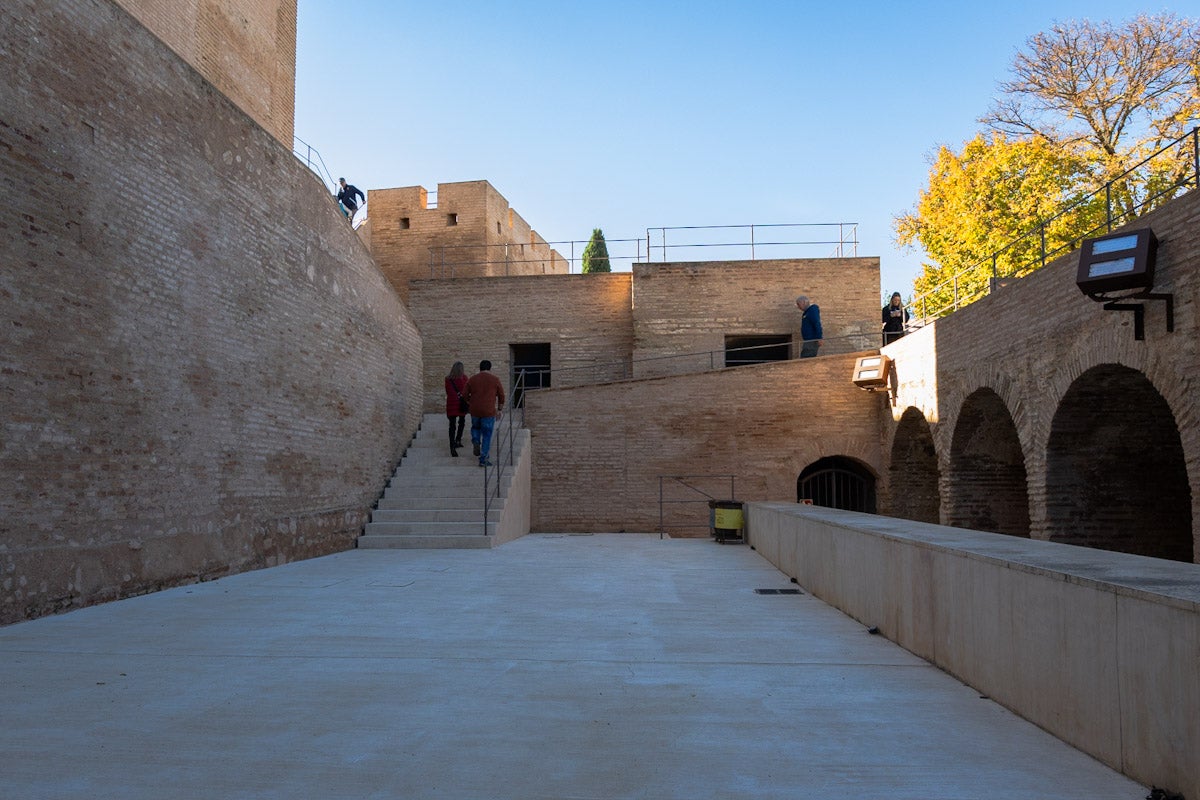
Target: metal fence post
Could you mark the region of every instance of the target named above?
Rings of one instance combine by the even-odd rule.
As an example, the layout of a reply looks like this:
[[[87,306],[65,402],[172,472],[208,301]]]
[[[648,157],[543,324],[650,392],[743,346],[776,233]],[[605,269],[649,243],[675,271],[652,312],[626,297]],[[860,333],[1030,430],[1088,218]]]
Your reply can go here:
[[[1106,222],[1107,232],[1111,233],[1112,229],[1112,209],[1111,192],[1112,184],[1110,180],[1105,186],[1106,200]]]

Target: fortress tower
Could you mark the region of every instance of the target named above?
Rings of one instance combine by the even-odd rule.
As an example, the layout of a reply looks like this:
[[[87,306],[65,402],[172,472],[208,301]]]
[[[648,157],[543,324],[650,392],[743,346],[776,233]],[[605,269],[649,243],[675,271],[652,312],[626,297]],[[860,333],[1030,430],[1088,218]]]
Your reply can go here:
[[[116,4],[125,9],[287,148],[292,146],[294,124],[297,0],[115,0]]]

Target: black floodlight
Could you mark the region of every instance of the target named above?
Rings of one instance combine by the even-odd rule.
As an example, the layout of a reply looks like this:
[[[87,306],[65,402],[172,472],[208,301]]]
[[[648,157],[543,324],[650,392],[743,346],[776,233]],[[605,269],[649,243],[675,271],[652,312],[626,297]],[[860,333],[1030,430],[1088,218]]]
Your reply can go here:
[[[858,387],[869,391],[884,390],[889,389],[891,370],[891,360],[886,356],[881,354],[860,357],[856,361],[852,382]]]
[[[1080,290],[1089,297],[1130,290],[1140,290],[1149,291],[1153,285],[1157,239],[1149,228],[1145,228],[1084,240],[1081,247],[1076,283]]]

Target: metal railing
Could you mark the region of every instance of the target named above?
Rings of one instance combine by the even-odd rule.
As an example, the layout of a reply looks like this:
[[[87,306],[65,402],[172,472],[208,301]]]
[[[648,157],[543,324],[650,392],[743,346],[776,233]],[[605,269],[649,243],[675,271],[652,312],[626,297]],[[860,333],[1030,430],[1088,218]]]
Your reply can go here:
[[[524,406],[516,407],[510,402],[507,411],[500,420],[500,424],[493,432],[489,458],[493,465],[484,467],[483,474],[484,509],[483,522],[484,535],[488,535],[489,516],[492,508],[500,498],[505,473],[508,468],[515,466],[515,444],[517,432],[524,427]],[[510,397],[523,394],[530,389],[525,386],[525,372],[520,370],[512,384]]]
[[[336,182],[323,160],[319,152],[311,145],[294,134],[293,152],[294,156],[320,179],[325,185],[328,190],[335,194],[337,190]]]
[[[552,375],[557,388],[574,387],[595,383],[604,383],[648,377],[663,377],[751,365],[747,363],[725,364],[727,354],[745,355],[757,350],[773,350],[779,348],[780,344],[775,343],[715,350],[695,351],[634,359],[618,359],[581,366],[526,370],[528,381],[525,392],[534,392],[541,386],[547,386]],[[878,349],[881,345],[881,333],[877,330],[826,338],[822,340],[827,346],[830,342],[846,345],[838,348],[838,354]],[[799,356],[799,341],[792,341],[788,359],[765,359],[753,363],[775,363],[782,360],[792,360]],[[651,372],[639,371],[638,366],[665,365],[667,370],[656,369]]]
[[[1150,205],[1160,201],[1164,202],[1200,185],[1200,126],[1169,143],[1124,172],[1106,181],[1101,187],[1069,204],[973,266],[960,271],[926,291],[913,297],[906,305],[915,318],[914,328],[950,313],[983,297],[1002,286],[1005,279],[1021,276],[1045,266],[1050,261],[1077,248],[1082,240],[1112,229],[1134,218]],[[1190,164],[1177,157],[1178,163],[1187,163],[1190,169],[1160,188],[1150,190],[1140,199],[1133,196],[1130,179],[1139,171],[1172,150],[1182,157],[1190,147]],[[1023,248],[1036,249],[1037,257],[1025,266],[1000,269],[1000,260]],[[1114,194],[1130,201],[1128,206],[1114,210]],[[1098,205],[1103,194],[1103,220],[1094,221],[1100,210]],[[986,275],[990,262],[990,276],[986,281],[979,278],[981,271]]]
[[[764,248],[789,247],[832,247],[832,257],[841,258],[857,256],[857,222],[838,222],[834,223],[798,223],[658,227],[646,228],[647,261],[652,261],[653,253],[659,253],[663,262],[677,259],[668,259],[668,251],[695,248],[726,248],[730,252],[743,255],[748,251],[751,262],[762,257],[760,253]],[[814,239],[797,239],[778,241],[763,238],[763,232],[772,237],[782,230],[819,229],[829,232],[826,237]],[[696,238],[711,235],[703,232],[720,231],[741,232],[742,236],[734,241],[714,242]],[[668,243],[668,233],[672,239]]]
[[[688,524],[666,525],[665,520],[665,506],[676,504],[691,504],[704,503],[707,509],[709,501],[719,498],[688,482],[690,481],[711,480],[729,480],[729,497],[720,499],[736,500],[735,487],[735,476],[731,474],[701,474],[699,475],[659,476],[659,521],[658,530],[661,540],[668,528],[680,529],[687,528],[711,527],[710,525]],[[688,494],[700,494],[704,499],[691,498],[683,499],[667,499],[665,489],[667,485],[683,487]]]

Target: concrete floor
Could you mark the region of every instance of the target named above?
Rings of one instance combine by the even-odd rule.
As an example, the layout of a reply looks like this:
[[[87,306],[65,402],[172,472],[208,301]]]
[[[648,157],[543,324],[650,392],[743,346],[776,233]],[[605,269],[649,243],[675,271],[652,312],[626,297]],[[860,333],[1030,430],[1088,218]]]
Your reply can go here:
[[[1140,800],[1148,791],[1019,718],[811,596],[757,595],[754,588],[790,588],[784,576],[745,546],[629,535],[534,535],[489,551],[353,551],[0,628],[0,798],[154,798],[514,798],[921,798],[1064,798]]]

